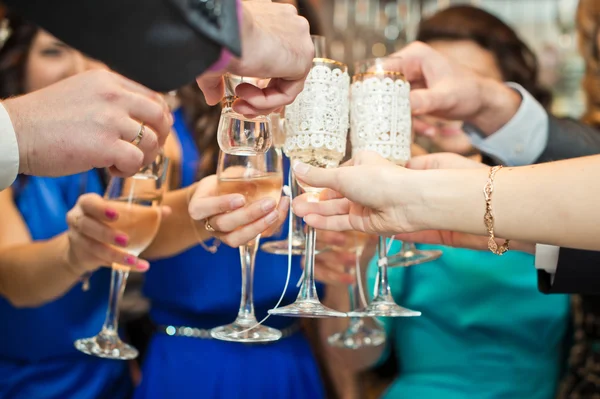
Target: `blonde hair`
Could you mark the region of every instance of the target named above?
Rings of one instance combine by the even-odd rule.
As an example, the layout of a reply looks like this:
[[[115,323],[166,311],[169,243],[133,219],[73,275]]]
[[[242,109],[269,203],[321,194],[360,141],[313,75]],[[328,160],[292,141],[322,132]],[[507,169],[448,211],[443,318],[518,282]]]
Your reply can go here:
[[[579,37],[579,46],[581,54],[585,61],[585,73],[582,84],[586,97],[587,103],[587,107],[582,119],[587,125],[600,126],[600,53],[598,39],[600,32],[600,1],[596,0],[580,0],[577,15],[577,21]]]

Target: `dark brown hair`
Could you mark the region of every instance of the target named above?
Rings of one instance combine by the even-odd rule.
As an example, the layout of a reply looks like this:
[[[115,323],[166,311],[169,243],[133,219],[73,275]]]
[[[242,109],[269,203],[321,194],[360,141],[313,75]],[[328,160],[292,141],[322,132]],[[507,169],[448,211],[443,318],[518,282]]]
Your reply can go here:
[[[420,22],[417,40],[428,42],[436,40],[443,40],[454,41],[465,40],[474,42],[484,49],[490,51],[494,56],[502,74],[503,80],[518,83],[534,96],[544,107],[548,107],[552,99],[550,92],[539,85],[538,78],[539,68],[537,58],[530,48],[521,40],[514,30],[497,17],[479,8],[464,5],[447,8]]]
[[[9,12],[6,17],[9,22],[10,36],[4,45],[0,50],[0,98],[6,98],[18,95],[25,94],[25,72],[28,55],[32,42],[38,31],[37,26],[27,22],[18,16]]]
[[[600,2],[597,0],[580,0],[577,16],[577,23],[579,35],[579,46],[581,54],[585,61],[585,74],[582,83],[587,102],[587,107],[582,119],[585,123],[598,127],[600,126],[600,51],[598,47],[598,39],[600,32]]]

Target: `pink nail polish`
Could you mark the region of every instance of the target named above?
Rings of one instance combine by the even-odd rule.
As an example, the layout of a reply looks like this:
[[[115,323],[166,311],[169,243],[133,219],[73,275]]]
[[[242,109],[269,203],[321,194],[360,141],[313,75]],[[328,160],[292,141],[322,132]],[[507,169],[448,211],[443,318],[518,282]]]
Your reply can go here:
[[[139,260],[135,268],[139,271],[147,271],[149,268],[149,264],[147,261],[143,260]]]
[[[136,265],[137,261],[136,257],[132,255],[127,255],[125,258],[126,263],[129,265]]]
[[[115,219],[117,216],[117,212],[115,210],[111,209],[106,209],[105,212],[106,217],[108,217],[110,219]]]
[[[119,235],[115,237],[115,243],[120,246],[125,247],[127,246],[128,240],[127,236],[123,235]]]

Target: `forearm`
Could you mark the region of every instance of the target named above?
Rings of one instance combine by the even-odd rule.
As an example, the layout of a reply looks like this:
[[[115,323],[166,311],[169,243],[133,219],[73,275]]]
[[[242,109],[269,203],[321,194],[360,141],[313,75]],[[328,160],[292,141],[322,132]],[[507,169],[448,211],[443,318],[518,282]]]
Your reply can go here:
[[[150,246],[143,252],[142,257],[149,259],[156,259],[169,257],[179,253],[196,245],[201,241],[208,240],[212,236],[205,230],[203,221],[194,221],[190,216],[188,210],[188,199],[197,185],[194,185],[189,187],[166,193],[163,200],[163,205],[170,207],[172,211],[170,215],[164,218],[157,235]]]
[[[65,233],[50,240],[6,247],[0,251],[0,294],[16,307],[35,307],[40,306],[63,295],[78,282],[83,272],[79,273],[76,267],[69,263],[67,255],[68,238]]]
[[[596,238],[600,230],[598,220],[600,216],[596,201],[600,192],[600,184],[595,184],[600,166],[600,156],[596,156],[546,164],[516,168],[504,168],[496,174],[492,199],[492,207],[495,218],[495,236],[521,241],[542,243],[583,249],[600,250],[600,243]],[[413,174],[414,179],[425,179],[417,184],[422,190],[421,205],[416,205],[415,211],[408,209],[408,214],[423,216],[416,223],[420,229],[434,229],[456,231],[474,234],[487,235],[483,220],[485,205],[483,189],[488,177],[489,169],[423,171]]]

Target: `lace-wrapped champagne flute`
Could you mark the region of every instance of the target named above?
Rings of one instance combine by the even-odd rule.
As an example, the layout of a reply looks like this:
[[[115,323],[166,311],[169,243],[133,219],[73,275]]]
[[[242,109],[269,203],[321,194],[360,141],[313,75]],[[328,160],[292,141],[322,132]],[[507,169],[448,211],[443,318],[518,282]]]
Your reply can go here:
[[[385,158],[399,165],[405,165],[410,158],[411,132],[411,114],[409,98],[410,86],[401,73],[387,69],[386,65],[392,64],[400,60],[391,57],[380,58],[357,62],[351,88],[351,138],[353,154],[362,151],[375,151]],[[366,317],[364,316],[395,317],[420,316],[420,312],[413,311],[397,305],[392,297],[388,280],[388,267],[386,237],[379,237],[378,259],[378,274],[375,294],[370,304],[363,308],[349,312],[349,316]]]
[[[346,65],[339,62],[323,58],[314,58],[313,66],[306,80],[304,89],[292,104],[286,107],[286,118],[288,126],[284,150],[293,161],[298,160],[314,166],[326,168],[337,167],[345,155],[346,143],[349,121],[349,78]],[[305,268],[299,294],[294,303],[284,307],[270,310],[269,313],[274,315],[298,317],[346,317],[345,313],[329,309],[320,303],[315,286],[314,273],[314,264],[316,237],[315,228],[307,227]],[[321,188],[308,186],[299,181],[300,186],[308,193],[313,201],[318,201]]]

